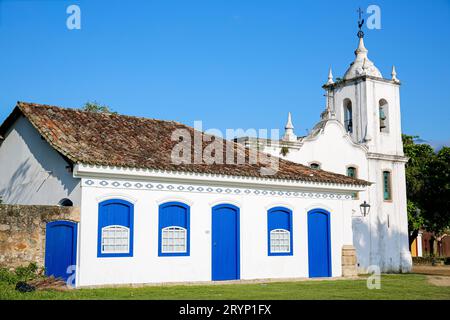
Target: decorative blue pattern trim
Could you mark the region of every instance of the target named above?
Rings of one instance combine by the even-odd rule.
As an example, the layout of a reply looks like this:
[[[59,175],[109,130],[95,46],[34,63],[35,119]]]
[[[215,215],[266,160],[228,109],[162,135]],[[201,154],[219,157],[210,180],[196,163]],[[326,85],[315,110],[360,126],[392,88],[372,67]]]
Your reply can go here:
[[[277,190],[270,190],[250,188],[233,188],[235,189],[217,187],[203,186],[198,186],[178,184],[160,183],[156,185],[156,186],[150,183],[143,185],[140,183],[117,180],[108,181],[110,180],[83,179],[82,186],[119,189],[152,190],[160,191],[183,192],[199,193],[218,194],[250,195],[286,197],[300,198],[352,200],[352,194],[350,193],[313,192],[305,192]]]

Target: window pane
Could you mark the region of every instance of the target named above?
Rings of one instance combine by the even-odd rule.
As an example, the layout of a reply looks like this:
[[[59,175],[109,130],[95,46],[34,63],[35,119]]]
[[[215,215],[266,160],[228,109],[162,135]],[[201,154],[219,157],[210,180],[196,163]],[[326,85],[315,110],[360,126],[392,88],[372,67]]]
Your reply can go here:
[[[355,167],[348,167],[347,170],[347,176],[354,178],[357,178],[357,171]],[[353,199],[357,199],[358,197],[358,193],[356,192],[351,194]]]
[[[320,165],[316,163],[311,163],[310,166],[312,169],[320,169]]]
[[[162,246],[161,251],[164,253],[182,253],[187,251],[187,233],[186,229],[180,227],[172,226],[171,227],[167,227],[162,230]]]
[[[275,229],[270,232],[270,251],[273,253],[289,253],[290,251],[290,232],[286,230],[282,229]]]
[[[391,192],[390,187],[391,189],[391,185],[390,178],[391,180],[390,173],[391,172],[386,171],[384,172],[383,173],[383,190],[384,200],[391,200]]]
[[[102,229],[102,237],[101,242],[102,244],[101,249],[102,253],[129,253],[129,228],[122,226],[107,226]]]
[[[351,177],[356,178],[356,168],[352,167],[348,167],[347,170],[347,176]]]
[[[352,133],[353,129],[352,116],[352,106],[351,101],[347,100],[344,103],[344,125],[346,130],[350,133]]]

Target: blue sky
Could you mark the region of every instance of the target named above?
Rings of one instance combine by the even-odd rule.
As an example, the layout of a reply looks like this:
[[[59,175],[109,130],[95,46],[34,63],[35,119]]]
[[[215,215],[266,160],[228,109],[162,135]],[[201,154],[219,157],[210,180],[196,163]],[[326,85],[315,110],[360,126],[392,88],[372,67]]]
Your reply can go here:
[[[8,115],[18,100],[72,107],[82,106],[85,102],[95,100],[121,113],[154,118],[176,120],[193,126],[194,120],[202,120],[205,128],[279,128],[283,128],[288,110],[292,112],[297,135],[304,135],[318,120],[325,103],[321,86],[326,80],[328,69],[332,65],[335,76],[342,76],[351,61],[357,44],[356,32],[357,8],[375,4],[381,7],[382,30],[366,30],[365,42],[371,59],[387,78],[392,64],[396,65],[398,77],[402,82],[401,94],[402,124],[404,133],[418,135],[436,145],[450,144],[450,91],[447,87],[450,81],[450,0],[418,1],[310,1],[288,0],[131,0],[97,0],[75,1],[51,0],[0,0],[0,122]],[[66,26],[66,7],[75,3],[81,7],[81,30],[68,30]]]

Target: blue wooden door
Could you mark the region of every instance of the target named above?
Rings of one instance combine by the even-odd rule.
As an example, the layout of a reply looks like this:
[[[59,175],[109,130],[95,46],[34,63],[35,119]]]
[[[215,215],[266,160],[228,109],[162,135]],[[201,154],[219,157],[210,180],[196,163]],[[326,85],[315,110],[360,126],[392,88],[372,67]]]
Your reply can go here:
[[[239,240],[239,208],[228,204],[223,204],[214,207],[212,211],[212,280],[234,280],[240,278],[240,248]]]
[[[68,267],[76,265],[77,223],[66,221],[56,221],[54,222],[47,223],[46,228],[45,264],[46,275],[64,279],[65,281],[71,274],[67,274]]]
[[[330,220],[329,213],[324,210],[316,209],[308,212],[308,246],[309,268],[309,277],[331,277],[331,265]]]

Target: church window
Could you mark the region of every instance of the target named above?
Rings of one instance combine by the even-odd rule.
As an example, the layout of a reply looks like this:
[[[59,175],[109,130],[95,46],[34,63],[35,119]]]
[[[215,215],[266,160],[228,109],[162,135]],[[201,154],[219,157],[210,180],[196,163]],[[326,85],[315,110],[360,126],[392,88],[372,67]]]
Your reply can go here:
[[[344,125],[347,132],[352,133],[353,131],[353,122],[352,105],[351,101],[349,99],[345,99],[344,102]]]
[[[309,164],[310,168],[315,169],[320,169],[320,164],[315,162]]]
[[[386,201],[392,200],[391,187],[391,172],[387,171],[383,171],[383,199]]]
[[[385,99],[381,99],[379,102],[379,126],[380,132],[383,132],[388,133],[389,131],[389,123],[388,119],[389,107],[388,103]]]
[[[354,178],[356,178],[357,177],[356,172],[356,168],[354,167],[348,167],[347,170],[347,176]]]
[[[347,166],[347,176],[354,178],[357,178],[357,169],[354,167],[353,166],[349,166],[348,168]],[[352,194],[352,198],[354,199],[358,199],[358,192],[356,192]]]

